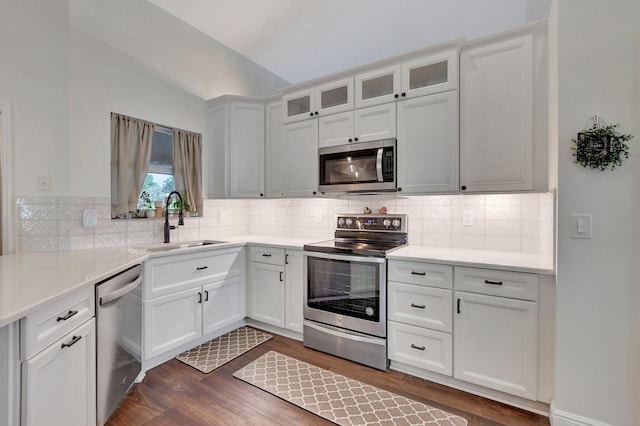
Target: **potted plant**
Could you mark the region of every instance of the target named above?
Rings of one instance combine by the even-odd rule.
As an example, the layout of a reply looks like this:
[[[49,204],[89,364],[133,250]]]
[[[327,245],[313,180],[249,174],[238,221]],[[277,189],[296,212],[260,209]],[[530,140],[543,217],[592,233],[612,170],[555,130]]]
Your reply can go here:
[[[150,195],[148,191],[142,191],[140,195],[138,204],[139,208],[139,217],[148,217],[152,218],[155,217],[155,204],[151,200]]]
[[[191,208],[188,202],[186,192],[181,192],[180,194],[182,198],[183,202],[182,204],[183,212],[185,215],[191,212]],[[172,204],[171,205],[171,211],[175,213],[176,213],[180,210],[181,206],[180,198],[174,196],[173,200],[174,200]]]

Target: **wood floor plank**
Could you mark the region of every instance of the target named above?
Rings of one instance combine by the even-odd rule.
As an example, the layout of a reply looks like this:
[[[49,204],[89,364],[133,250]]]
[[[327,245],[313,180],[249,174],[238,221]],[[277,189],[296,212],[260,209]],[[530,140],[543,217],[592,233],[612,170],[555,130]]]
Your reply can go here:
[[[298,341],[275,335],[272,339],[255,348],[208,374],[203,373],[174,359],[167,362],[147,372],[145,379],[130,392],[108,422],[108,426],[167,425],[306,425],[330,425],[333,424],[277,397],[233,377],[233,373],[271,350],[395,393],[464,417],[468,420],[470,426],[500,425],[513,426],[549,425],[549,418],[395,371],[383,372],[317,351],[306,348]]]

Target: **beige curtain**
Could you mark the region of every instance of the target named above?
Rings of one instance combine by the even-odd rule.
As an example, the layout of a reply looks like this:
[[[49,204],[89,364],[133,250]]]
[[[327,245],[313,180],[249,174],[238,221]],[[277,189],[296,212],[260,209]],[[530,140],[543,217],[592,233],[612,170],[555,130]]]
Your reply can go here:
[[[177,129],[173,130],[173,167],[176,190],[182,193],[186,192],[187,198],[187,202],[190,206],[192,211],[202,212],[202,182],[201,178],[202,160],[202,138],[200,134]]]
[[[153,123],[118,114],[111,113],[111,211],[112,217],[136,210],[139,197],[147,172],[151,154],[151,142],[155,125]]]

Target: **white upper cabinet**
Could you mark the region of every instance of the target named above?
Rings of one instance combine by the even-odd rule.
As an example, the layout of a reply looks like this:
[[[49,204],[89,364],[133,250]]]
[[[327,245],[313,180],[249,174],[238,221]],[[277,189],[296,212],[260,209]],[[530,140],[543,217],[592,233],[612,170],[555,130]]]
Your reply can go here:
[[[283,159],[284,165],[284,188],[283,195],[286,197],[311,197],[317,195],[318,183],[318,120],[306,120],[308,121],[287,124],[283,126],[284,130],[284,148],[285,154]]]
[[[355,77],[355,108],[365,107],[456,89],[458,85],[458,54],[461,42],[457,41],[440,47],[429,53],[358,74]]]
[[[356,95],[355,107],[359,108],[376,105],[383,103],[392,102],[398,98],[401,86],[401,66],[397,64],[362,73],[355,76],[355,97]]]
[[[544,189],[545,185],[535,185],[535,174],[546,173],[546,77],[543,71],[546,67],[545,39],[530,33],[498,37],[468,46],[461,51],[460,128],[460,178],[461,192],[527,191],[535,189],[534,185]]]
[[[279,197],[283,196],[284,188],[285,165],[283,159],[285,156],[285,148],[283,118],[283,105],[280,99],[269,103],[265,106],[266,124],[266,197]]]
[[[284,122],[290,122],[308,119],[328,114],[336,113],[353,109],[354,103],[353,87],[354,83],[353,77],[349,77],[313,87],[283,95]]]
[[[395,104],[385,104],[326,116],[318,119],[319,133],[319,139],[318,144],[319,148],[392,138],[396,137],[396,109]]]
[[[458,126],[458,92],[454,90],[446,92],[412,99],[397,103],[398,115],[398,191],[405,193],[439,193],[456,192],[458,184],[458,151],[459,147]]]

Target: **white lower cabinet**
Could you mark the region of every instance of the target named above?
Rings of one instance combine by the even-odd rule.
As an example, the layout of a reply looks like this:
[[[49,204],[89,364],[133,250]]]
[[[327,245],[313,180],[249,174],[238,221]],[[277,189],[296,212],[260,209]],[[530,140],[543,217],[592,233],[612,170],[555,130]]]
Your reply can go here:
[[[445,375],[452,376],[452,296],[453,277],[452,266],[410,261],[389,260],[388,269],[388,356],[390,360],[403,363],[411,366]]]
[[[281,248],[260,246],[251,246],[249,250],[251,259],[249,274],[247,298],[247,314],[250,318],[267,324],[297,332],[302,333],[303,313],[302,264],[303,258],[301,250],[286,250]]]
[[[460,267],[455,270],[454,285],[456,289],[455,294],[454,343],[454,374],[455,378],[528,399],[537,400],[537,356],[538,350],[537,295],[538,275],[532,274]],[[511,298],[511,294],[529,295],[527,300]],[[458,288],[472,289],[476,292],[459,291]],[[518,282],[523,286],[521,291],[515,291]],[[480,284],[478,277],[484,278]],[[504,295],[499,294],[504,289]]]
[[[76,426],[96,425],[96,353],[95,320],[91,319],[75,329],[23,363],[23,374],[22,425],[63,425]]]
[[[159,355],[165,354],[244,318],[245,314],[245,255],[241,247],[154,258],[145,262],[143,320],[144,331],[143,346],[143,359],[148,360]]]

